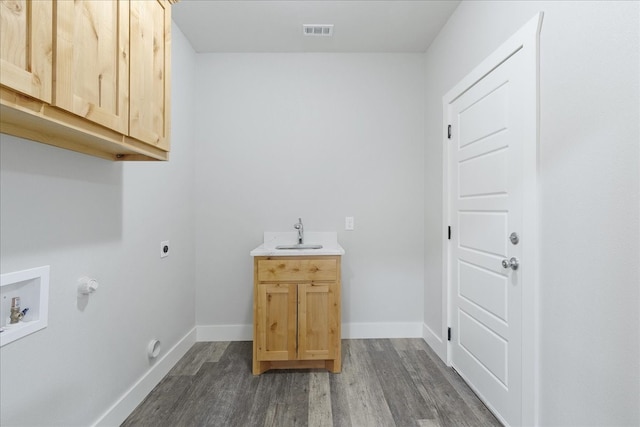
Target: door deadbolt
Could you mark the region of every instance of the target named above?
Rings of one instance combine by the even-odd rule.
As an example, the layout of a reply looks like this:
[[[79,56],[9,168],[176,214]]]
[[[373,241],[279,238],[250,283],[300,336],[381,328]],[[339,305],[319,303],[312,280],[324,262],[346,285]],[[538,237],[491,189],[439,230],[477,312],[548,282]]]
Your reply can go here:
[[[519,266],[519,260],[515,257],[513,257],[509,259],[504,259],[502,260],[502,264],[503,268],[507,269],[511,268],[513,270],[517,270]]]
[[[512,232],[509,237],[510,240],[513,245],[517,245],[519,242],[519,237],[517,233],[516,232]]]

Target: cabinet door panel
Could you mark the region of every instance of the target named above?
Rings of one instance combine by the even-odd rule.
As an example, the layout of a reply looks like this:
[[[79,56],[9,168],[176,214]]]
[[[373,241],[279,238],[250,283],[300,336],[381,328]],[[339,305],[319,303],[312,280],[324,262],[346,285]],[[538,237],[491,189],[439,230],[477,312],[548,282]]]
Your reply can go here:
[[[312,360],[335,359],[339,344],[340,336],[340,310],[338,293],[339,289],[337,283],[323,284],[308,283],[299,285],[298,292],[298,326],[299,330],[298,359],[305,360]]]
[[[55,41],[57,49],[54,105],[121,133],[128,134],[129,52],[129,2],[125,0],[117,1],[91,0],[77,0],[56,2],[58,27]]]
[[[164,0],[131,0],[131,51],[130,136],[163,149],[169,150],[170,114],[169,108],[170,90],[170,28],[171,24],[170,5]]]
[[[258,360],[266,361],[287,360],[295,360],[296,352],[296,336],[297,284],[259,284],[258,288],[257,301],[257,351]]]
[[[53,49],[52,40],[52,2],[48,1],[14,0],[10,1],[6,0],[0,2],[0,21],[2,32],[0,39],[0,84],[22,93],[46,102],[51,102],[52,86],[52,53]]]

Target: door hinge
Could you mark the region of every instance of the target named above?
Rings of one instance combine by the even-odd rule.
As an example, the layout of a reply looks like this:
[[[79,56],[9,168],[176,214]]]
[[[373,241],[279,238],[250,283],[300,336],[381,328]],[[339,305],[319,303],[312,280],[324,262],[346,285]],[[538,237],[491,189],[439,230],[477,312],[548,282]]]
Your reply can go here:
[[[451,327],[448,328],[447,339],[449,341],[451,341],[452,333]]]
[[[451,240],[451,226],[448,226],[448,240]]]
[[[451,139],[452,135],[452,129],[451,125],[448,125],[447,131],[448,139]]]

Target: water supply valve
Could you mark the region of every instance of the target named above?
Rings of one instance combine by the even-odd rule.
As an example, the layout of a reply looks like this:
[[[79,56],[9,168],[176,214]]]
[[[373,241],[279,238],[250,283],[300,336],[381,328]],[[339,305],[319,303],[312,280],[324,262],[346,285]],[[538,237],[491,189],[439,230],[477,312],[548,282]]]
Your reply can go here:
[[[78,290],[79,294],[84,295],[88,295],[96,291],[99,285],[99,283],[94,279],[87,277],[83,277],[78,280]]]

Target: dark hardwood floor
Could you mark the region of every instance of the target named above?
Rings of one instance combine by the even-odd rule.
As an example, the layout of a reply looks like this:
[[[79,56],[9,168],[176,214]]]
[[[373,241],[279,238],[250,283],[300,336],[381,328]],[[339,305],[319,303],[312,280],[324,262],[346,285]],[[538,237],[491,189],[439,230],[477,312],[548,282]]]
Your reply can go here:
[[[271,371],[255,377],[251,372],[252,342],[197,342],[180,361],[124,422],[122,427],[153,426],[189,427],[194,426],[253,426],[286,427],[294,426],[379,427],[500,426],[500,424],[455,372],[444,364],[421,339],[377,339],[373,340],[343,340],[343,357],[342,374],[333,374],[319,370]]]

